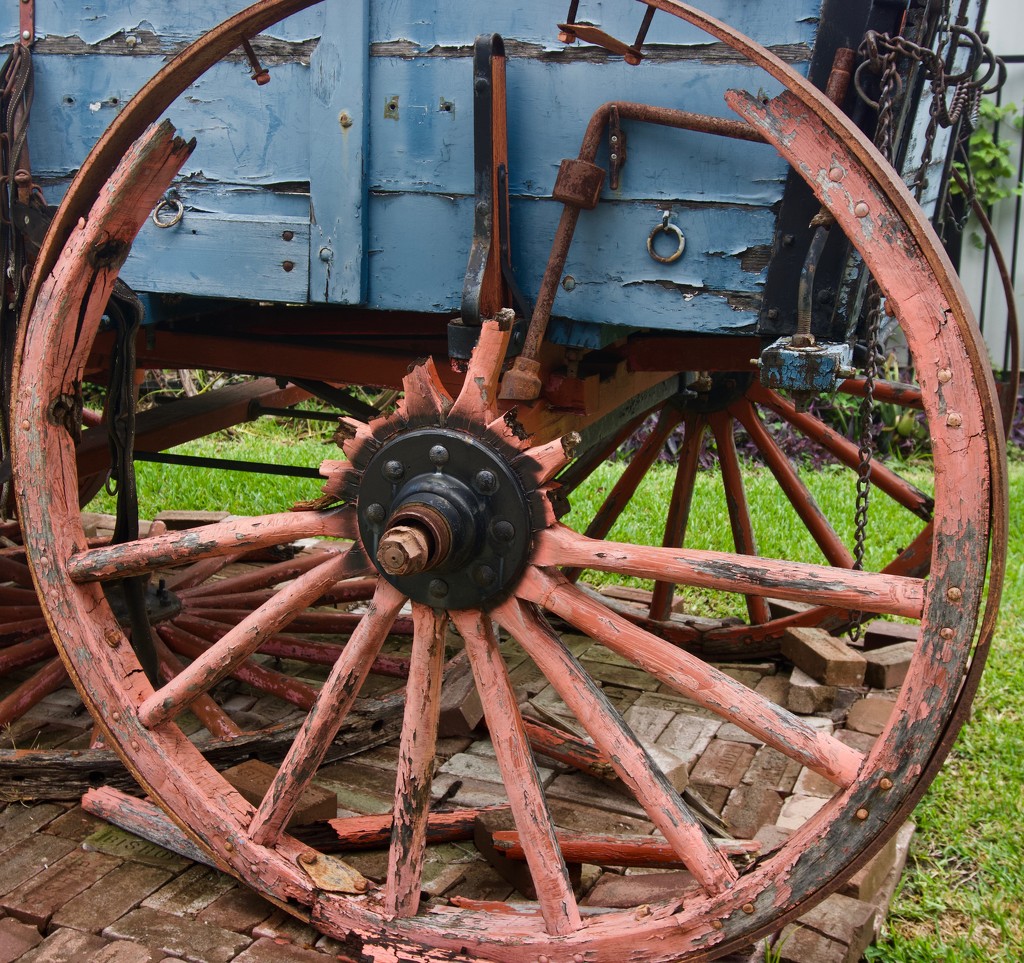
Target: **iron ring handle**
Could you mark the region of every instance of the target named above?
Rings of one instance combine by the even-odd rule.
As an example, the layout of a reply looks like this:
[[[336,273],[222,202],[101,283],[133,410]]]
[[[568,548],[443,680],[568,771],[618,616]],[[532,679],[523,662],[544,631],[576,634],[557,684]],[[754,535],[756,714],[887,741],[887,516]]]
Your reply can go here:
[[[664,264],[671,264],[678,260],[683,254],[685,247],[685,237],[677,225],[669,222],[669,215],[665,212],[662,222],[654,227],[647,238],[647,251],[653,259]],[[659,254],[655,249],[654,244],[657,237],[662,233],[676,236],[677,249],[667,256]]]
[[[152,221],[158,228],[165,229],[171,228],[181,222],[184,212],[184,207],[181,201],[176,198],[162,198],[154,209],[152,215]],[[161,219],[161,214],[166,211],[173,211],[171,217],[165,220]]]

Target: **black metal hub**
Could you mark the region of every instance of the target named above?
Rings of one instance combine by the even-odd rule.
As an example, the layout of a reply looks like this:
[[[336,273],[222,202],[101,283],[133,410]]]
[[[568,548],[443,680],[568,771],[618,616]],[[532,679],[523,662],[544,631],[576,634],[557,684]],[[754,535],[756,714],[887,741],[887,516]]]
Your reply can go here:
[[[446,429],[434,428],[411,431],[383,444],[363,472],[357,504],[361,542],[383,577],[414,601],[449,609],[488,608],[501,602],[522,573],[529,556],[532,528],[528,496],[521,480],[500,454],[475,436]],[[383,541],[387,545],[396,532],[411,528],[426,551],[419,560],[421,570],[395,575],[393,566],[377,557]]]

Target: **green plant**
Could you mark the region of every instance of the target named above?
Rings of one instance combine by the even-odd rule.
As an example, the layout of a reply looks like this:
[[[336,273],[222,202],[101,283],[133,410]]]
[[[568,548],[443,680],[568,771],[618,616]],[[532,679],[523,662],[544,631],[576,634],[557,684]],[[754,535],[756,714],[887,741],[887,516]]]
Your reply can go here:
[[[1004,199],[1021,194],[1024,187],[1016,178],[1016,172],[1011,160],[1012,141],[997,137],[997,128],[1003,124],[1010,124],[1020,131],[1023,121],[1018,106],[1013,103],[1000,106],[990,99],[984,99],[980,102],[979,123],[969,137],[966,148],[967,162],[955,162],[954,167],[964,180],[972,185],[977,201],[987,209]],[[951,186],[951,194],[958,195],[964,193],[955,180]]]

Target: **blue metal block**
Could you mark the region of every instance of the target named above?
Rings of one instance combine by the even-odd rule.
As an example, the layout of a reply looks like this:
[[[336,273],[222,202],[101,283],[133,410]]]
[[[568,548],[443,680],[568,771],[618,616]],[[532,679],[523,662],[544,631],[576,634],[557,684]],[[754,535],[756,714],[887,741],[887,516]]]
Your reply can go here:
[[[849,376],[849,369],[852,357],[852,346],[846,343],[820,343],[807,347],[792,347],[790,338],[784,336],[762,351],[760,359],[760,382],[767,388],[806,393],[831,393],[836,390],[840,381]]]

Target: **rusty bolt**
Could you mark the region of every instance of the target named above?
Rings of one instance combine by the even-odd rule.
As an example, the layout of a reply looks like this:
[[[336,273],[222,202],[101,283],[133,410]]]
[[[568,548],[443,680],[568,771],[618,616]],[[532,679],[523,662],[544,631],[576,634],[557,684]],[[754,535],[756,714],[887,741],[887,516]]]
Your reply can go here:
[[[545,955],[540,955],[538,958],[537,963],[549,963],[549,958]]]
[[[580,953],[576,953],[573,957],[574,963],[585,963],[585,959],[584,954]]]
[[[225,841],[223,847],[226,852],[230,853],[234,851],[234,845],[229,841]]]
[[[442,445],[435,445],[430,448],[428,456],[432,464],[439,467],[447,463],[450,457],[448,450]]]
[[[864,808],[859,808],[856,813],[856,818],[860,820],[866,820],[869,815],[869,811]]]
[[[115,723],[120,722],[121,717],[119,712],[116,711],[111,714],[111,720]]]
[[[494,537],[498,540],[504,542],[511,542],[515,536],[515,529],[512,523],[505,519],[498,519],[492,523],[491,530]]]
[[[955,634],[954,629],[950,627],[943,627],[940,631],[939,635],[943,639],[948,641],[954,638]]]
[[[828,173],[829,179],[834,182],[838,182],[842,180],[844,175],[843,169],[837,166],[831,168]]]
[[[383,506],[377,503],[373,503],[366,509],[366,518],[372,523],[379,523],[384,521],[386,516],[386,512]]]
[[[130,745],[131,745],[132,750],[137,751],[138,751],[140,747],[138,742],[136,740],[132,740]]]
[[[940,383],[945,384],[949,382],[952,378],[952,373],[950,369],[946,368],[941,368],[938,372],[937,376]]]
[[[634,918],[638,920],[651,915],[652,910],[648,904],[643,904],[636,908],[634,914]]]
[[[30,422],[26,419],[21,422],[21,426],[22,430],[28,431],[31,426]]]
[[[290,230],[286,230],[282,232],[282,236],[283,240],[288,241],[292,241],[294,238],[294,232]]]
[[[724,923],[720,920],[716,919],[711,921],[711,927],[716,930],[722,930],[724,927]]]
[[[40,567],[46,569],[49,565],[49,558],[43,555],[40,559]]]
[[[879,785],[882,790],[887,791],[892,789],[894,784],[889,778],[883,777],[880,781]]]
[[[114,629],[109,629],[105,632],[104,639],[107,645],[112,648],[116,648],[120,645],[121,639],[121,633]]]
[[[960,428],[963,422],[962,415],[958,412],[952,411],[947,414],[946,421],[947,426],[954,428]]]
[[[291,272],[295,266],[295,262],[288,260],[282,261],[283,270],[287,273]]]
[[[777,320],[779,316],[779,310],[776,308],[770,308],[767,313],[768,318],[771,320]]]
[[[754,911],[754,905],[748,902],[742,905],[742,911],[747,914],[752,914]]]
[[[961,588],[954,586],[948,589],[946,593],[947,600],[954,603],[958,603],[962,600],[963,594]]]
[[[867,216],[869,212],[868,206],[865,202],[861,201],[854,206],[854,213],[859,219]]]
[[[565,291],[572,291],[576,286],[576,279],[571,275],[566,275],[562,281],[562,286]]]
[[[399,460],[389,460],[384,465],[382,470],[385,478],[392,481],[398,481],[404,476],[405,472],[404,465]]]
[[[299,857],[299,861],[303,864],[309,866],[315,865],[318,860],[318,856],[315,852],[309,851],[303,851]]]
[[[342,111],[339,116],[339,124],[344,129],[348,129],[352,127],[354,123],[354,120],[348,111]]]

